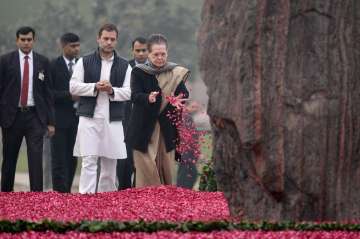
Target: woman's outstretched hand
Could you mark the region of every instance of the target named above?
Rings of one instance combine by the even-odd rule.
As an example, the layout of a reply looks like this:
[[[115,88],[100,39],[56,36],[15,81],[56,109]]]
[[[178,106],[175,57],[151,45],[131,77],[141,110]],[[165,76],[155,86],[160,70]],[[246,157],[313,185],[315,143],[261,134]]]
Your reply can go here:
[[[172,95],[167,97],[167,99],[171,105],[177,108],[177,109],[181,109],[185,107],[184,106],[185,102],[189,99],[184,98],[183,99],[184,95],[180,93],[179,95],[175,96],[174,96],[172,92]]]

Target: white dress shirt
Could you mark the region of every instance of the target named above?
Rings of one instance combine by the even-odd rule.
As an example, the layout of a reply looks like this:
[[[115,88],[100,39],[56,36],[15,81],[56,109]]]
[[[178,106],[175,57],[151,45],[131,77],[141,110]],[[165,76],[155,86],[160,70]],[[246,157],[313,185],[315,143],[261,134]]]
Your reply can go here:
[[[34,106],[35,104],[33,94],[33,53],[32,51],[26,56],[29,56],[28,60],[29,66],[29,84],[28,93],[27,106]],[[23,76],[24,70],[25,58],[26,54],[24,54],[19,48],[19,60],[20,64],[21,80],[21,88],[22,90],[23,82]],[[20,95],[18,106],[20,107],[21,105],[20,100],[21,96],[21,92]]]
[[[71,60],[67,59],[64,55],[63,58],[65,61],[66,65],[69,71],[69,63],[72,62],[73,64],[73,66],[72,71],[74,69],[75,63],[76,65],[75,59]]]

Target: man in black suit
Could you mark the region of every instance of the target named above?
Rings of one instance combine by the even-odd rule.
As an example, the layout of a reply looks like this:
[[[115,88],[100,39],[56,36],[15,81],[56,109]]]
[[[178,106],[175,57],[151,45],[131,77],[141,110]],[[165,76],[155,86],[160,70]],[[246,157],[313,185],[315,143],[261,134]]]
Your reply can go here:
[[[132,49],[133,59],[129,61],[129,63],[131,66],[132,67],[136,66],[138,64],[144,64],[147,60],[148,55],[147,42],[146,38],[142,37],[136,37],[132,42]]]
[[[118,160],[117,166],[118,186],[118,190],[126,189],[131,187],[132,183],[131,182],[131,178],[134,171],[134,166],[133,162],[132,151],[129,145],[126,145],[127,149],[127,158],[122,160]],[[142,64],[146,62],[148,57],[147,42],[146,38],[142,37],[136,37],[132,42],[132,49],[133,59],[128,62],[133,68],[138,64]],[[130,101],[128,101],[125,106],[125,118],[123,122],[125,133],[126,134],[128,124],[131,112],[131,105],[132,105]]]
[[[18,49],[0,57],[0,120],[2,129],[3,141],[3,159],[1,173],[1,191],[8,192],[13,190],[16,166],[19,150],[24,136],[26,138],[30,185],[30,191],[43,191],[43,185],[42,153],[43,149],[43,137],[47,129],[50,136],[55,133],[54,111],[53,100],[51,89],[51,83],[49,61],[47,58],[33,51],[33,45],[35,38],[35,31],[30,27],[20,27],[16,33],[16,42]]]
[[[76,157],[73,157],[73,150],[77,132],[78,118],[76,115],[76,107],[79,97],[70,94],[69,89],[69,83],[75,63],[80,52],[80,37],[73,33],[66,33],[60,38],[63,54],[51,62],[51,72],[55,104],[56,133],[51,141],[52,163],[52,182],[54,191],[63,192],[71,192],[71,188],[76,170],[77,162]]]

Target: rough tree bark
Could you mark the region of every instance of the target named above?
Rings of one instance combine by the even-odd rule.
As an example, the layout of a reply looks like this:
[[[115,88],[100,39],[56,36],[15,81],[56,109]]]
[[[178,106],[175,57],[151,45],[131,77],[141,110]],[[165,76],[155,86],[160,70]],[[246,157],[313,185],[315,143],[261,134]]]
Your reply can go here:
[[[199,33],[198,41],[201,55],[200,66],[203,78],[208,88],[209,100],[208,113],[211,119],[214,136],[214,151],[215,171],[219,189],[224,192],[229,202],[232,214],[242,213],[245,218],[253,220],[265,219],[272,220],[343,220],[360,218],[360,32],[360,0],[232,0],[205,0],[202,15],[202,23]]]

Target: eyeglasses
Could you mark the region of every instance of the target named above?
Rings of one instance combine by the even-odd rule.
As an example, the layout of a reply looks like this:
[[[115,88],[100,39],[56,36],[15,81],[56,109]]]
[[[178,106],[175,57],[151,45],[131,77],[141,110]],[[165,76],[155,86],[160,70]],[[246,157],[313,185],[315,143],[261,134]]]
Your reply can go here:
[[[135,49],[135,52],[139,52],[137,53],[142,52],[146,52],[148,50],[146,49]]]

